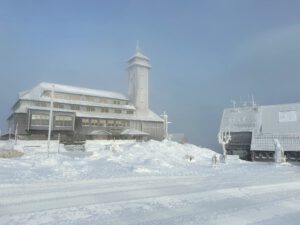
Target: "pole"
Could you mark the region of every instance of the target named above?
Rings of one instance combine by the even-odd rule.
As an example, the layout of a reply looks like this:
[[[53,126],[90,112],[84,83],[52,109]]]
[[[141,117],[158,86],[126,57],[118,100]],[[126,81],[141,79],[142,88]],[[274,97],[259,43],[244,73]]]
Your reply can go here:
[[[9,142],[11,139],[11,128],[9,128]]]
[[[165,112],[165,116],[166,130],[166,136],[165,134],[167,140],[168,138],[168,116]]]
[[[15,145],[17,145],[17,141],[18,129],[18,123],[16,124],[15,133]]]
[[[58,153],[60,153],[60,132],[58,135]]]
[[[164,121],[164,138],[167,139],[168,139],[168,116],[165,111],[164,111],[162,116]]]
[[[53,104],[54,90],[55,86],[53,84],[52,86],[51,96],[50,111],[49,119],[48,134],[47,149],[47,157],[49,157],[50,140],[51,138],[52,123],[53,115],[52,117],[53,111]]]

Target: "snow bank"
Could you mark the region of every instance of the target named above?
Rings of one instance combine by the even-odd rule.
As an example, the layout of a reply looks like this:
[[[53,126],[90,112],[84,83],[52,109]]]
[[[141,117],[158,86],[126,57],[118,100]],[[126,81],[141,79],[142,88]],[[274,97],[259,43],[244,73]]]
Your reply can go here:
[[[40,180],[64,180],[89,179],[109,177],[136,176],[171,175],[189,175],[202,172],[201,167],[206,167],[210,166],[211,158],[215,152],[206,148],[202,148],[189,144],[179,144],[175,142],[167,141],[160,142],[151,140],[147,142],[123,141],[87,141],[85,146],[86,152],[74,151],[66,151],[63,145],[59,146],[57,141],[51,141],[49,158],[47,155],[47,141],[19,141],[17,147],[25,153],[21,158],[7,159],[0,159],[0,181],[17,182]],[[0,146],[7,144],[2,142]]]

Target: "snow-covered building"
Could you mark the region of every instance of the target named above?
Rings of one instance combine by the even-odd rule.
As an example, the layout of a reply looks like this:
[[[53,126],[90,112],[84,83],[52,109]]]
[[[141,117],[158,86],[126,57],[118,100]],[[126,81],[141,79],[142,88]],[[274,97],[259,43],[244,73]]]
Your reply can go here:
[[[149,59],[141,53],[139,48],[137,48],[134,55],[128,61],[128,77],[129,79],[128,96],[120,93],[56,84],[48,83],[43,82],[31,89],[26,91],[20,92],[17,102],[13,105],[11,114],[8,119],[9,127],[13,133],[16,129],[18,135],[24,138],[29,138],[34,139],[41,138],[46,138],[48,130],[51,101],[53,99],[53,115],[52,132],[54,137],[60,135],[62,139],[79,140],[101,138],[121,138],[124,136],[129,137],[132,133],[134,136],[145,137],[158,140],[162,140],[164,135],[164,128],[163,119],[149,109],[148,100],[148,82],[150,66]]]
[[[300,161],[300,103],[290,104],[272,105],[258,106],[254,103],[239,107],[228,108],[224,110],[220,128],[220,133],[230,133],[230,142],[225,146],[227,154],[239,155],[243,159],[262,161],[273,161],[276,147],[275,141],[278,141],[283,148],[288,161]]]

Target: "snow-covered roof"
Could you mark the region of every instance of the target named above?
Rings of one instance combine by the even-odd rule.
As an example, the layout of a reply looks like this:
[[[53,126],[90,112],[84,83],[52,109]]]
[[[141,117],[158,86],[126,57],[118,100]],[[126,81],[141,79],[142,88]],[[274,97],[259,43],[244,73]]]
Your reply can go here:
[[[132,59],[137,58],[143,59],[147,61],[149,61],[149,58],[142,54],[141,51],[140,46],[139,48],[139,43],[137,43],[137,44],[134,55],[131,57],[130,57],[128,61],[131,61]]]
[[[139,51],[136,51],[134,55],[131,57],[130,57],[128,61],[129,61],[135,58],[139,58],[149,61],[150,59],[144,55]]]
[[[247,107],[243,107],[239,108],[229,108],[224,110],[222,117],[220,129],[221,132],[229,131],[234,132],[239,132],[252,131],[256,129],[257,129],[258,114],[258,110],[257,108]]]
[[[134,65],[138,65],[146,67],[151,68],[151,66],[149,62],[150,61],[148,57],[147,57],[141,53],[139,48],[137,46],[135,53],[132,57],[129,58],[128,63],[128,67],[130,67]]]
[[[248,107],[229,108],[224,110],[221,123],[220,130],[222,132],[228,131],[235,132],[247,132],[277,134],[300,133],[300,103],[294,103],[292,104],[287,104],[271,105]]]
[[[73,94],[85,95],[89,96],[100,97],[115,99],[124,100],[128,100],[128,99],[125,95],[120,93],[101,90],[90,89],[86,88],[71,86],[59,84],[42,82],[32,89],[28,91],[24,91],[19,93],[19,98],[22,99],[31,99],[29,100],[36,99],[40,99],[42,95],[43,91],[47,90],[51,91],[54,84],[54,90],[55,92],[59,92]]]

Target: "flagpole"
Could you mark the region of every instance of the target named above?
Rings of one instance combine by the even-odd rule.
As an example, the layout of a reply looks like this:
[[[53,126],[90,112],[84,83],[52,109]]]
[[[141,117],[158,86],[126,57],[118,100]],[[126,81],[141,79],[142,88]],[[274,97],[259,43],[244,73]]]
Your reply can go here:
[[[53,104],[54,90],[55,86],[53,84],[52,86],[51,95],[50,110],[49,120],[48,133],[47,149],[47,157],[49,157],[50,140],[51,138],[52,123],[53,119],[52,116],[53,118]]]

